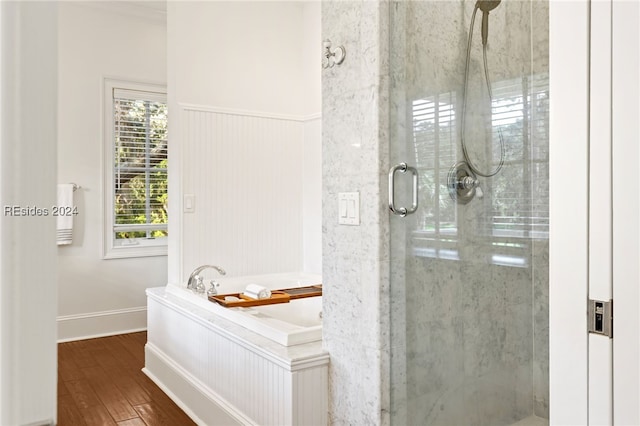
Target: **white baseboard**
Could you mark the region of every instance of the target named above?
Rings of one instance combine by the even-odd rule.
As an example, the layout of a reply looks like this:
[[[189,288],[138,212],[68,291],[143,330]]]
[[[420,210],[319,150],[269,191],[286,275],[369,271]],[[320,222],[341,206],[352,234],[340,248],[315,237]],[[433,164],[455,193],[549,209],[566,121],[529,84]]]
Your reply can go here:
[[[147,324],[147,310],[146,306],[138,307],[73,315],[61,316],[57,317],[58,331],[58,341],[59,343],[107,336],[142,331],[146,330]]]
[[[34,422],[28,424],[22,425],[25,426],[55,426],[56,423],[52,420],[44,420],[40,421]]]
[[[225,401],[201,383],[176,363],[162,351],[151,343],[146,343],[145,348],[145,366],[142,371],[186,413],[197,425],[215,426],[249,425],[253,423]]]

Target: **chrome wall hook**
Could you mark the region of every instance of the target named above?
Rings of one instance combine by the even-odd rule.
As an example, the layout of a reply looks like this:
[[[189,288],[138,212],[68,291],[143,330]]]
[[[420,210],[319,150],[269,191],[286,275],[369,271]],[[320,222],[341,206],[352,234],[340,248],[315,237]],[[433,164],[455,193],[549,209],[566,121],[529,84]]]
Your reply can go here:
[[[324,69],[332,67],[335,65],[339,65],[345,60],[346,52],[343,46],[338,46],[332,50],[332,42],[328,39],[323,40],[323,58],[322,65]]]

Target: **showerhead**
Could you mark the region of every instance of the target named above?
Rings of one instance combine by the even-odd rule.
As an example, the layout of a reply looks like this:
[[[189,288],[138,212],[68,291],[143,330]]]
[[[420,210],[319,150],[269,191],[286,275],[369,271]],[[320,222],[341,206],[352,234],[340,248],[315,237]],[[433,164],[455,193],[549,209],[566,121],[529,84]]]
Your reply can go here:
[[[477,7],[481,10],[486,13],[494,9],[500,4],[501,0],[478,0],[476,4],[476,8]]]
[[[482,10],[483,14],[482,21],[482,42],[483,46],[486,46],[488,39],[488,24],[489,12],[494,9],[500,4],[501,0],[477,0],[475,7],[478,9]]]

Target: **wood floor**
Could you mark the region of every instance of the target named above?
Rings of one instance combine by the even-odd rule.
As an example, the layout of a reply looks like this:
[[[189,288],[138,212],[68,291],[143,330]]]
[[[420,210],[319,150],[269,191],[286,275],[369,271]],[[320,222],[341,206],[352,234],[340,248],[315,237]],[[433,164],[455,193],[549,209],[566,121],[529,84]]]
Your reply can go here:
[[[144,345],[146,341],[146,332],[143,332],[58,344],[58,426],[102,425],[141,426],[170,425],[175,426],[196,424],[174,403],[141,371],[144,365]]]

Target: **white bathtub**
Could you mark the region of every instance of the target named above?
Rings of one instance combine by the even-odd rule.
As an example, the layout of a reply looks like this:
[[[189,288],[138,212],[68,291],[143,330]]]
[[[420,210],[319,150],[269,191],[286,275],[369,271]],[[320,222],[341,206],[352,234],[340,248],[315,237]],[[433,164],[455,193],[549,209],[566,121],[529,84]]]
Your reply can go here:
[[[206,295],[198,294],[186,289],[186,283],[180,286],[176,285],[168,285],[166,292],[202,307],[243,327],[285,346],[290,346],[322,340],[322,322],[321,318],[322,302],[322,297],[315,297],[293,300],[289,303],[247,308],[226,308],[208,300]],[[243,291],[247,285],[253,283],[261,285],[271,290],[320,284],[322,280],[320,275],[300,273],[282,273],[239,277],[230,277],[220,276],[215,278],[221,285],[217,288],[218,294],[239,293]]]

